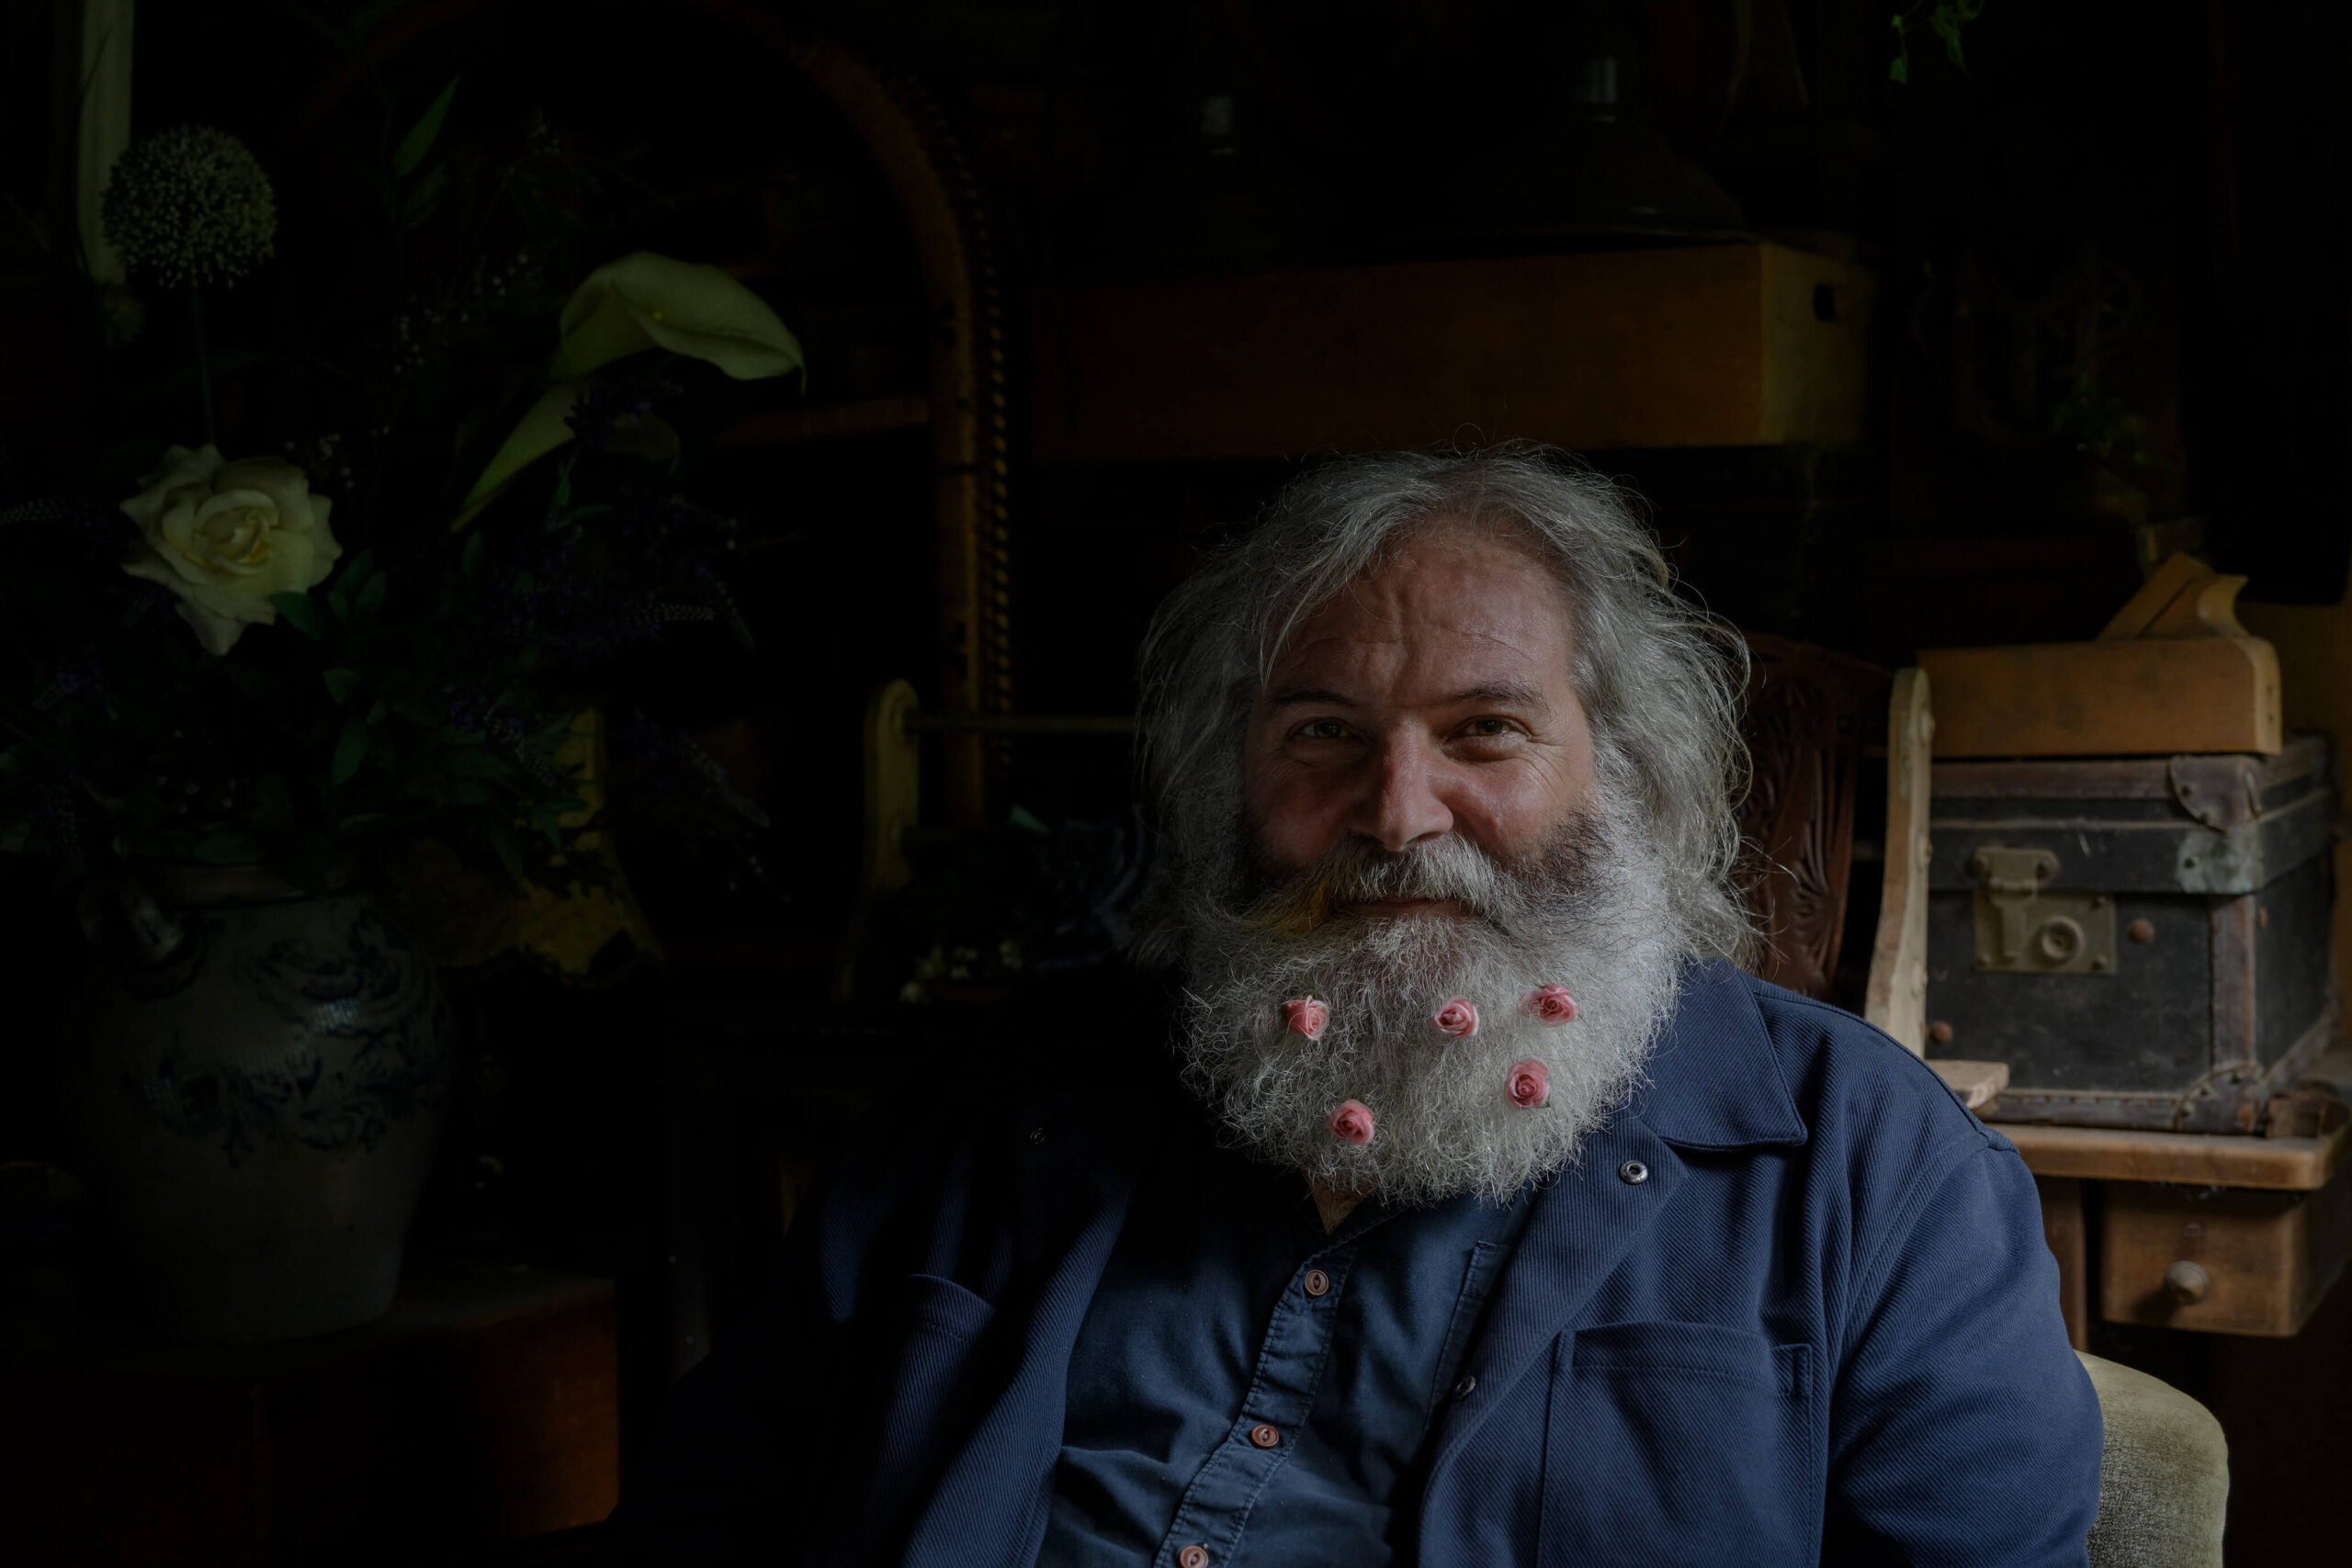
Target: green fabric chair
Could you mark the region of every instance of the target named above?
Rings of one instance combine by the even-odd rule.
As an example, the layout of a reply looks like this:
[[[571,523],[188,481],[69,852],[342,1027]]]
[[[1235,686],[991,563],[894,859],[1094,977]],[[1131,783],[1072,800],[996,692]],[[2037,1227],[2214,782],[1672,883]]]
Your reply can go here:
[[[2090,1568],[2221,1568],[2228,1485],[2227,1447],[2220,1425],[2200,1404],[2153,1376],[2084,1353],[2080,1358],[2094,1382],[2105,1427],[2099,1507],[2088,1542]]]

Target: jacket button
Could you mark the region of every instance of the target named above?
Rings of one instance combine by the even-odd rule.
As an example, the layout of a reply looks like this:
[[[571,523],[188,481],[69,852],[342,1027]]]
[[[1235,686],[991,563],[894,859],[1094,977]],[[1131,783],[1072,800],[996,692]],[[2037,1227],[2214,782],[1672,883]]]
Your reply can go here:
[[[1451,1396],[1457,1401],[1466,1399],[1476,1389],[1477,1381],[1475,1375],[1465,1374],[1453,1386]]]
[[[1272,1449],[1280,1443],[1281,1438],[1278,1430],[1272,1425],[1261,1423],[1253,1427],[1249,1434],[1250,1441],[1259,1449]]]
[[[1040,1126],[1032,1129],[1027,1135],[1028,1142],[1034,1145],[1041,1145],[1046,1143],[1047,1135],[1046,1127]]]
[[[1328,1293],[1330,1288],[1330,1280],[1326,1272],[1318,1269],[1310,1269],[1306,1273],[1302,1282],[1305,1292],[1311,1297],[1319,1298]]]
[[[1639,1185],[1649,1179],[1650,1172],[1646,1165],[1638,1160],[1628,1160],[1619,1167],[1617,1173],[1621,1180],[1629,1185]]]
[[[1195,1543],[1185,1547],[1177,1554],[1177,1562],[1181,1568],[1207,1568],[1210,1560],[1208,1552],[1204,1546]]]

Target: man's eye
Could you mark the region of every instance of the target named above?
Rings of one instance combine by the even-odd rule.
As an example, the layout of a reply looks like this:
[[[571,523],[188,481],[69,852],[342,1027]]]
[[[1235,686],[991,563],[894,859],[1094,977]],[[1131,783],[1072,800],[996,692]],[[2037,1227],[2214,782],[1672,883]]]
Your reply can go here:
[[[1514,728],[1508,720],[1489,717],[1473,720],[1468,727],[1468,733],[1475,736],[1490,737],[1510,733]]]
[[[1347,733],[1346,727],[1338,720],[1330,719],[1311,720],[1302,727],[1299,732],[1302,738],[1320,739],[1333,739],[1344,738]]]

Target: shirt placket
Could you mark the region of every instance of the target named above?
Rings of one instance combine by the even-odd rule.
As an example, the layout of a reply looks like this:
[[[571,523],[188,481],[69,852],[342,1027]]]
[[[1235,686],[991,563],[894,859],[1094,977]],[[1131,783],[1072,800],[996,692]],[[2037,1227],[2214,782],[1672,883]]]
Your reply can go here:
[[[1336,1329],[1338,1307],[1362,1238],[1360,1233],[1343,1244],[1309,1256],[1295,1271],[1271,1317],[1249,1391],[1227,1434],[1193,1479],[1154,1560],[1154,1568],[1219,1568],[1234,1559],[1250,1511],[1303,1433]]]

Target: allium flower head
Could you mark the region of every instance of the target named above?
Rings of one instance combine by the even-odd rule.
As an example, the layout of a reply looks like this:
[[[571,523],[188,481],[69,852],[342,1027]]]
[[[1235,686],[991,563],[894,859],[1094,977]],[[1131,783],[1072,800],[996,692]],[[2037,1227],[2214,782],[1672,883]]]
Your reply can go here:
[[[128,267],[170,288],[232,283],[271,256],[276,226],[273,189],[258,161],[239,139],[214,127],[179,125],[136,141],[117,162],[102,197],[102,217],[107,238],[119,250]]]

